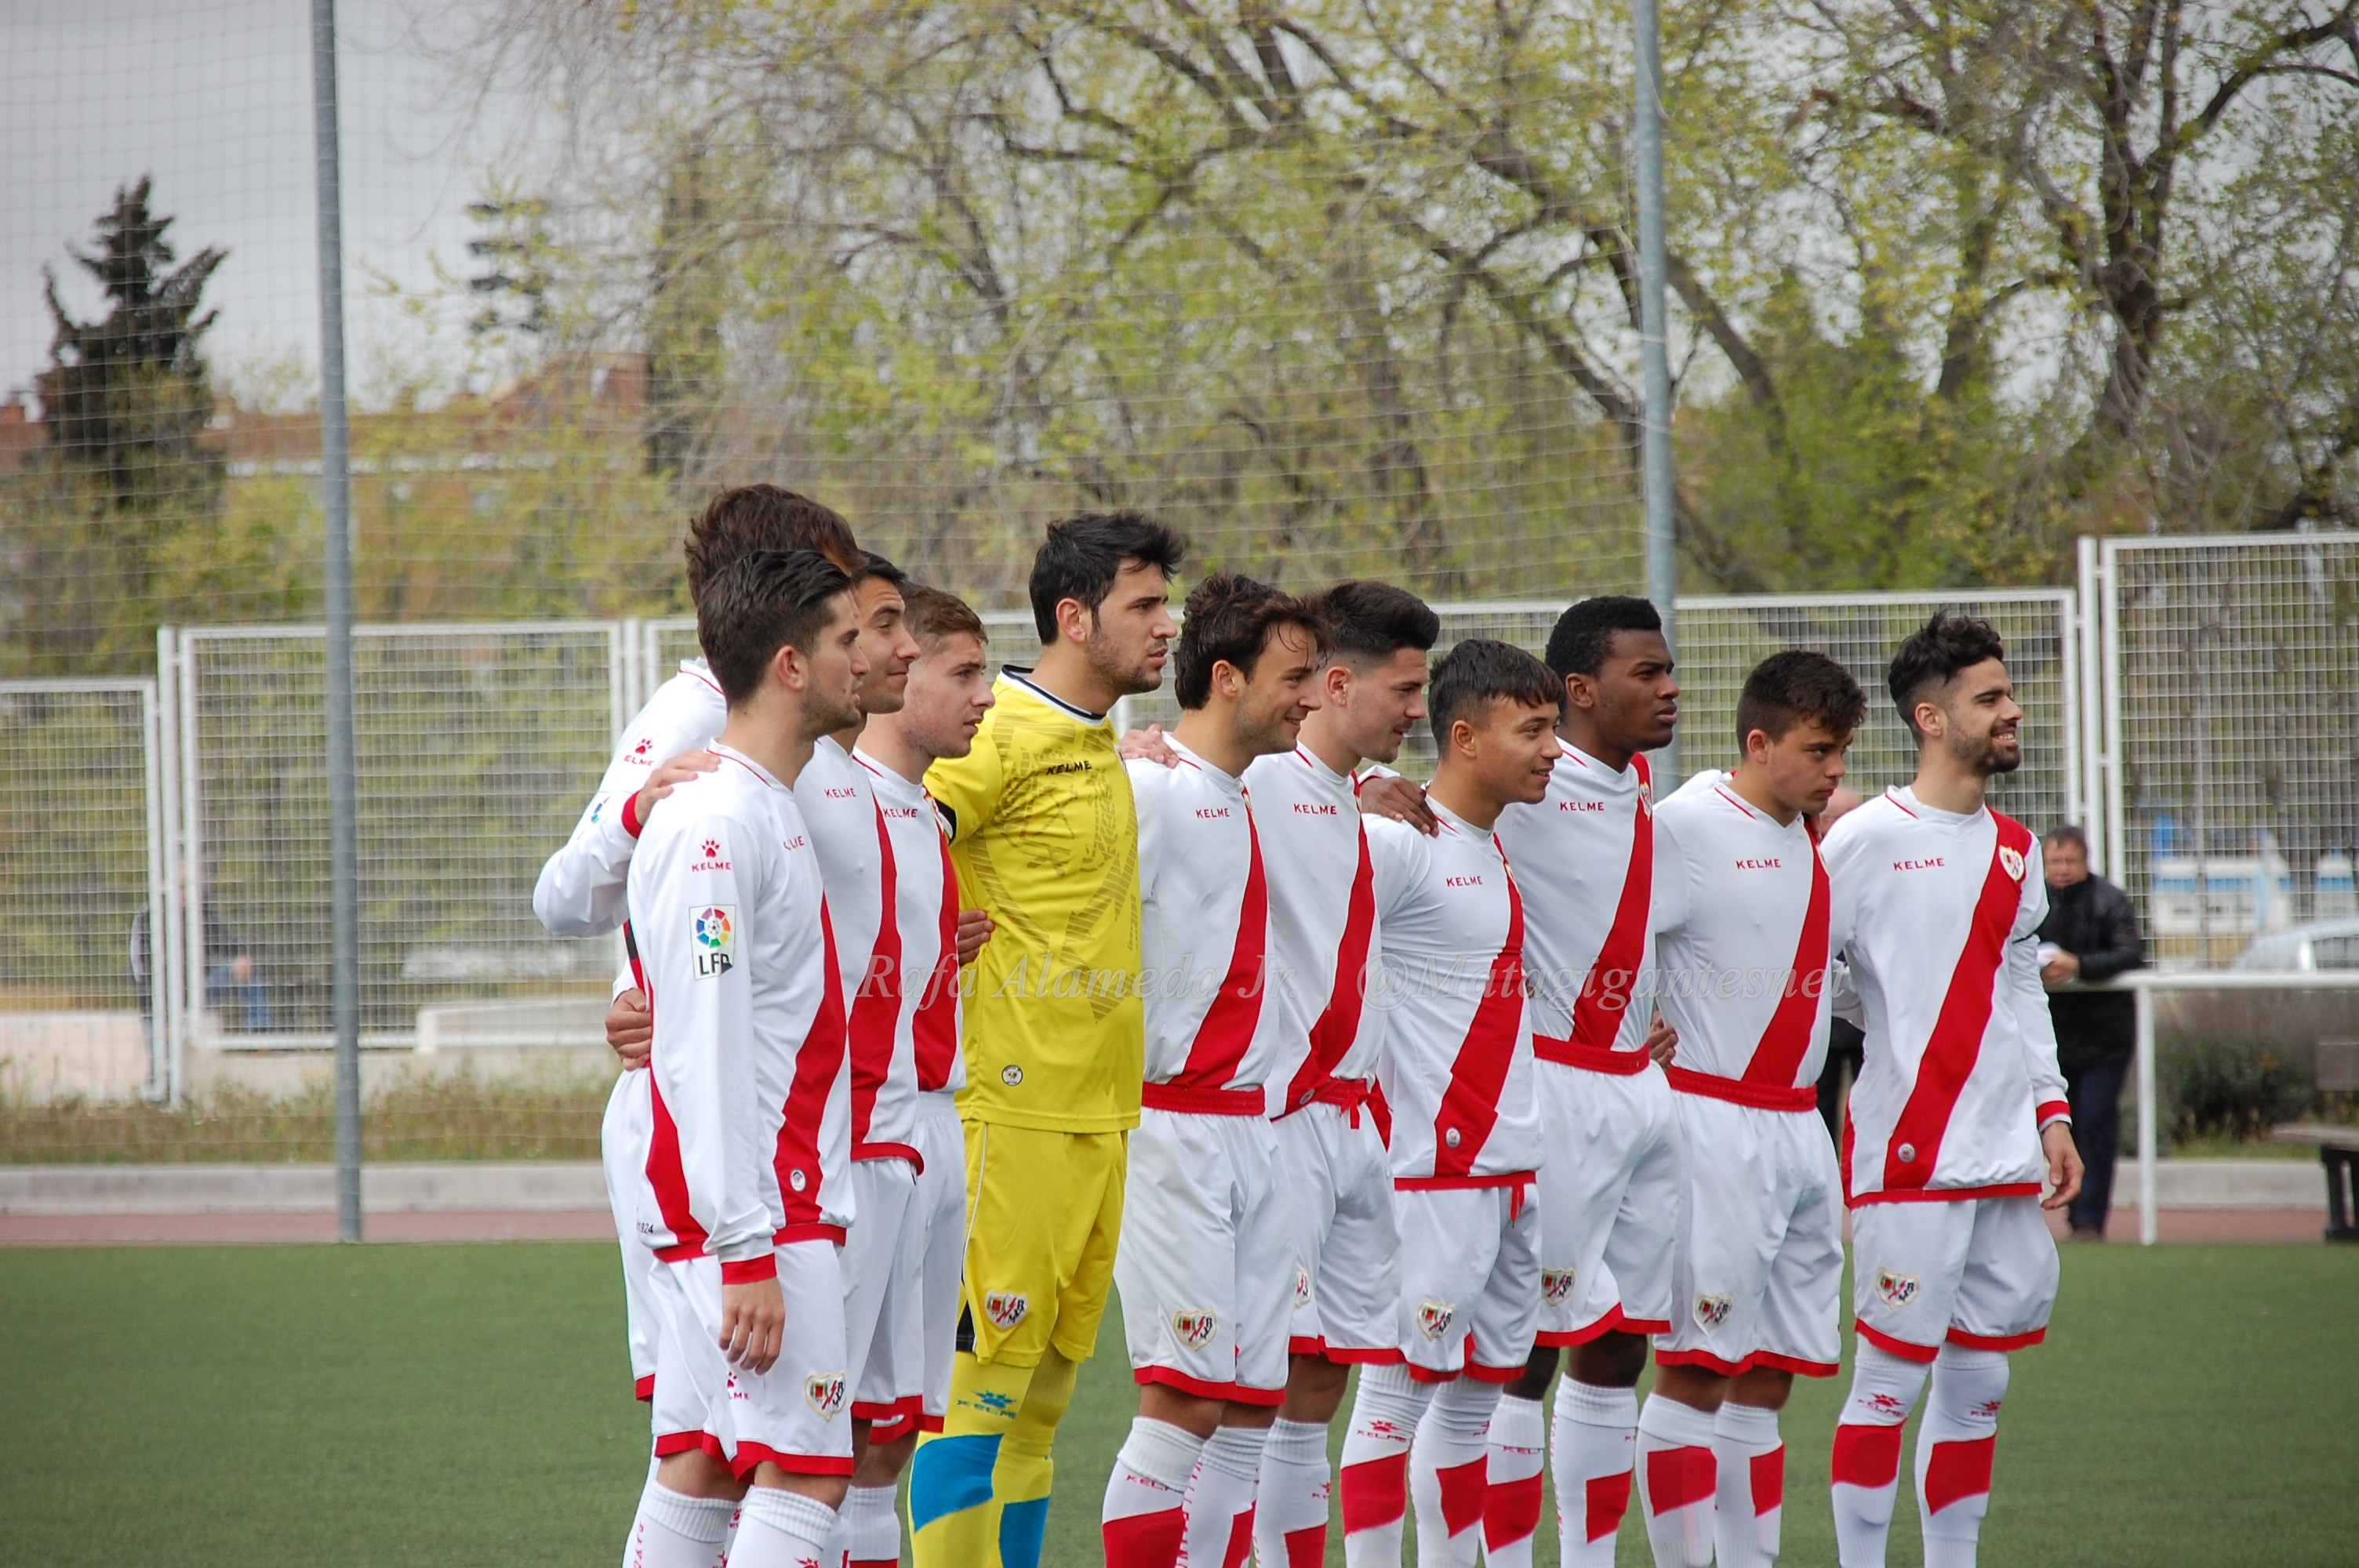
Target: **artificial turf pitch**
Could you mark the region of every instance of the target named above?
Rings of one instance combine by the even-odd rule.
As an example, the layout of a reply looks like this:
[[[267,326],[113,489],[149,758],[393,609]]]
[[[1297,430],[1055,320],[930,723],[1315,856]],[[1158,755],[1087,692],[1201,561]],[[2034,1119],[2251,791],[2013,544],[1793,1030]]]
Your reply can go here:
[[[0,1255],[0,1563],[301,1565],[614,1563],[643,1474],[647,1423],[627,1392],[612,1246],[509,1245],[12,1249]],[[2049,1344],[2016,1356],[1982,1560],[1995,1567],[2359,1564],[2359,1248],[2071,1248]],[[1059,1440],[1060,1472],[1045,1563],[1054,1568],[1098,1563],[1097,1508],[1105,1471],[1136,1402],[1112,1321]],[[1829,1438],[1843,1380],[1803,1381],[1788,1411],[1785,1564],[1832,1564],[1834,1555],[1825,1483]],[[1915,1510],[1904,1481],[1890,1559],[1894,1568],[1918,1563]],[[1648,1562],[1635,1513],[1619,1540],[1622,1564]],[[1556,1561],[1545,1523],[1539,1561]]]

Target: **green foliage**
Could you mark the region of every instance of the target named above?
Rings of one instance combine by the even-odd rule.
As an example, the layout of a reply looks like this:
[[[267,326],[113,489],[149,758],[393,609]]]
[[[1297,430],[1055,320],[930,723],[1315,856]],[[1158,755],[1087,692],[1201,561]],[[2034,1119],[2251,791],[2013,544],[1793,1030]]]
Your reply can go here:
[[[2161,1063],[2163,1104],[2170,1108],[2166,1132],[2170,1142],[2221,1138],[2246,1141],[2265,1138],[2272,1126],[2308,1116],[2318,1105],[2312,1076],[2307,1066],[2285,1060],[2268,1041],[2195,1042],[2171,1049]]]

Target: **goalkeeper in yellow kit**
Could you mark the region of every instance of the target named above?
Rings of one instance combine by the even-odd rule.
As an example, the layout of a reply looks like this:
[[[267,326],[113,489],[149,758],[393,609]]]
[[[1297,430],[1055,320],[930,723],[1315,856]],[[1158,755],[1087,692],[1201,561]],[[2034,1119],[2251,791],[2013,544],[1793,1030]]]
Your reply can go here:
[[[934,763],[925,783],[950,825],[962,906],[988,913],[995,931],[966,979],[962,1037],[969,1085],[961,1094],[970,1217],[960,1343],[942,1432],[922,1438],[910,1468],[910,1520],[919,1568],[1038,1568],[1049,1505],[1051,1443],[1105,1307],[1121,1220],[1128,1130],[1139,1121],[1143,1043],[1136,813],[1109,713],[1116,699],[1159,687],[1174,627],[1166,601],[1184,546],[1170,530],[1135,513],[1082,515],[1052,524],[1033,565],[1028,589],[1043,646],[1037,666],[1005,668],[971,753]]]

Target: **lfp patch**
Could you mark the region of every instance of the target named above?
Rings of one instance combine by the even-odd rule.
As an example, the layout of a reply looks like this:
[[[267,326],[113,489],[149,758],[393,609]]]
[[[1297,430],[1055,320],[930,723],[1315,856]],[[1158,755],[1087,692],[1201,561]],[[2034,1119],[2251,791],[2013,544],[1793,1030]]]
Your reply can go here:
[[[1171,1326],[1176,1339],[1187,1350],[1200,1350],[1211,1342],[1217,1325],[1217,1314],[1208,1309],[1180,1309],[1171,1314]]]
[[[984,1314],[1001,1331],[1010,1330],[1022,1321],[1028,1313],[1028,1294],[1023,1292],[1003,1291],[990,1291],[985,1293],[984,1300]]]
[[[734,906],[714,905],[702,909],[694,916],[693,928],[696,972],[698,979],[719,979],[734,968],[735,924]]]
[[[811,1376],[807,1379],[804,1393],[807,1404],[823,1419],[832,1420],[843,1407],[846,1387],[846,1376],[842,1372]]]
[[[1887,1306],[1897,1310],[1906,1308],[1917,1298],[1920,1291],[1919,1280],[1914,1276],[1898,1273],[1887,1268],[1879,1268],[1875,1281],[1875,1293]]]
[[[1454,1304],[1426,1297],[1419,1303],[1415,1316],[1419,1329],[1430,1341],[1437,1341],[1446,1334],[1454,1319],[1455,1312]]]

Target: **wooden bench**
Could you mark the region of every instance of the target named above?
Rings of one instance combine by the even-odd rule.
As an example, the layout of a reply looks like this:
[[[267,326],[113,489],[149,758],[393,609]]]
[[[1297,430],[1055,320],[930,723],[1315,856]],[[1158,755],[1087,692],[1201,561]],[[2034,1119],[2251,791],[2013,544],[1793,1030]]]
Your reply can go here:
[[[2289,1123],[2274,1128],[2272,1137],[2278,1141],[2318,1147],[2325,1173],[2328,1204],[2328,1224],[2324,1237],[2331,1241],[2359,1241],[2359,1225],[2354,1222],[2359,1212],[2359,1192],[2354,1192],[2359,1178],[2354,1168],[2359,1165],[2359,1127],[2317,1123]]]

